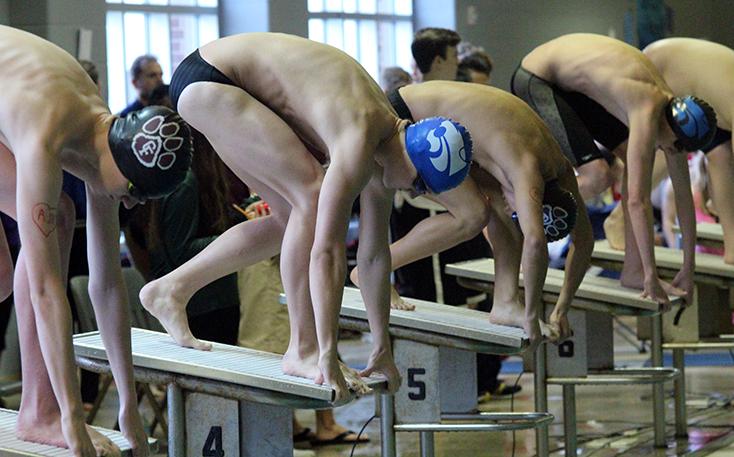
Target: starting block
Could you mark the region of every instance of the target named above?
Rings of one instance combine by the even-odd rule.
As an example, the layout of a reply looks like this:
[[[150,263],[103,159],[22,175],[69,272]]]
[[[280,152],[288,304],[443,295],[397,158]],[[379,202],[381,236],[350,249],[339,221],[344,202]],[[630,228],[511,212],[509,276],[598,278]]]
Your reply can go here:
[[[404,383],[394,396],[378,393],[380,412],[383,457],[396,457],[395,432],[419,432],[421,440],[421,456],[430,457],[434,455],[434,433],[458,431],[507,431],[547,427],[554,417],[547,412],[477,413],[476,353],[503,354],[519,354],[527,348],[528,341],[522,329],[489,324],[488,313],[418,300],[409,299],[416,307],[414,311],[391,310],[389,323],[395,359]],[[369,331],[366,311],[359,290],[345,287],[339,323],[342,327],[360,331]],[[547,450],[538,454],[547,455]]]
[[[734,267],[723,262],[723,257],[704,253],[696,253],[693,279],[695,287],[694,300],[681,314],[679,322],[676,326],[672,313],[668,313],[663,322],[663,349],[673,350],[673,364],[681,373],[675,384],[676,436],[687,437],[687,418],[685,384],[685,351],[693,351],[707,349],[734,349],[734,329],[731,318],[731,310],[734,303]],[[658,273],[663,278],[672,279],[683,266],[683,251],[661,247],[655,247],[655,255]],[[624,251],[611,249],[606,240],[596,242],[592,256],[592,263],[612,270],[621,271],[624,263]]]
[[[621,287],[616,280],[589,276],[585,277],[575,296],[568,314],[569,321],[575,333],[573,337],[558,346],[545,344],[543,354],[536,357],[535,377],[536,385],[536,410],[547,411],[547,384],[563,385],[565,456],[575,456],[577,448],[576,430],[575,385],[596,385],[653,384],[655,442],[657,446],[665,446],[665,417],[663,383],[675,379],[678,374],[678,370],[662,368],[662,343],[660,310],[655,302],[640,297],[639,291]],[[620,369],[614,367],[612,315],[632,315],[652,317],[655,336],[652,341],[653,367],[641,369]],[[494,280],[494,262],[491,258],[446,265],[446,272],[459,277],[459,283],[467,287],[486,292],[492,291]],[[564,271],[549,269],[543,289],[543,300],[546,310],[544,315],[549,314],[556,301],[563,285]],[[539,447],[548,447],[547,436],[539,433],[537,438]],[[670,298],[674,302],[680,302],[679,298]],[[522,275],[519,283],[523,287]]]
[[[292,409],[328,409],[345,403],[334,403],[335,391],[329,386],[316,384],[308,379],[283,374],[280,365],[282,355],[214,343],[211,351],[202,351],[178,346],[167,334],[132,328],[132,350],[135,379],[148,383],[167,384],[169,443],[169,455],[177,457],[214,456],[252,456],[293,457],[292,426]],[[109,372],[110,368],[99,332],[74,335],[74,347],[78,365],[91,371]],[[385,384],[383,379],[364,378],[371,388],[380,389]]]
[[[22,457],[40,456],[47,457],[71,457],[72,453],[68,449],[23,441],[17,438],[15,432],[17,417],[17,411],[5,409],[0,409],[0,455],[9,457],[13,456]],[[95,427],[95,429],[112,440],[120,449],[122,457],[128,457],[132,456],[131,448],[128,442],[119,431],[116,431]],[[148,443],[152,454],[157,451],[157,441],[149,437]]]

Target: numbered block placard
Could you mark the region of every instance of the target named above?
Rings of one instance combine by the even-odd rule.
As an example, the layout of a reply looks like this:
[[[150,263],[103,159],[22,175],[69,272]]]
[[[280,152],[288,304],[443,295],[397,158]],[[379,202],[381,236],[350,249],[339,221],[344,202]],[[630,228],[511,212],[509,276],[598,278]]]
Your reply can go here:
[[[404,381],[395,397],[395,423],[414,423],[419,422],[440,423],[442,413],[461,413],[472,412],[476,409],[477,393],[476,364],[476,354],[469,351],[440,347],[404,340],[395,340],[394,345],[395,360]]]

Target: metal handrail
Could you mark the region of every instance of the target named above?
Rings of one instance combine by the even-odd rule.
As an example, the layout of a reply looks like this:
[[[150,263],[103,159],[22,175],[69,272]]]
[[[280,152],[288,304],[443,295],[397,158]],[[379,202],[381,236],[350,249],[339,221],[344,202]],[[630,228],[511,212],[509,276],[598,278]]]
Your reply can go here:
[[[654,367],[648,368],[623,368],[594,372],[590,372],[586,377],[550,377],[546,379],[547,384],[566,385],[618,385],[641,384],[654,384],[666,382],[674,380],[679,376],[679,370],[674,368]]]
[[[442,420],[475,420],[483,422],[491,422],[498,421],[495,423],[425,423],[395,424],[394,429],[399,432],[490,432],[513,431],[529,429],[536,429],[550,423],[555,419],[551,413],[494,413],[460,414],[454,415],[448,414],[442,415]],[[491,417],[496,414],[496,418]]]

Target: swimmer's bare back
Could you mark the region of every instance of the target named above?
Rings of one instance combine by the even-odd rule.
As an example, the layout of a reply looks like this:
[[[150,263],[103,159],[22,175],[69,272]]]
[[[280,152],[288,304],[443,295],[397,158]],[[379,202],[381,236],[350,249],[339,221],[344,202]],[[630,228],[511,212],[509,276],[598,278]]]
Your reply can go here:
[[[583,93],[599,103],[618,119],[627,124],[629,112],[635,110],[638,103],[645,103],[647,93],[655,94],[670,93],[668,86],[648,59],[637,49],[619,40],[602,35],[590,34],[568,34],[538,46],[523,59],[521,66],[532,73],[566,90]]]
[[[222,72],[236,84],[277,114],[296,132],[303,142],[328,155],[335,150],[331,145],[344,143],[344,136],[351,133],[381,140],[388,138],[393,132],[397,118],[380,88],[367,72],[352,57],[333,47],[295,36],[273,33],[249,33],[222,38],[200,48],[201,57]]]
[[[91,142],[94,135],[94,126],[99,117],[109,113],[94,84],[74,58],[59,47],[32,34],[0,25],[0,83],[3,89],[3,102],[0,106],[0,141],[15,154],[23,153],[24,148],[12,147],[38,139],[47,142],[50,151],[63,151],[61,159],[64,168],[77,174],[88,174],[88,170],[82,170],[83,162],[78,160],[80,155],[93,154],[94,146]],[[74,153],[65,150],[67,146],[74,149]]]

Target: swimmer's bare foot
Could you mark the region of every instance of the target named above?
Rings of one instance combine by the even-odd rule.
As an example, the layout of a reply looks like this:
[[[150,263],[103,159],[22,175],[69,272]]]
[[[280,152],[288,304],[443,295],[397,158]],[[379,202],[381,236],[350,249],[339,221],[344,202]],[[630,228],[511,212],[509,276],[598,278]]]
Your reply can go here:
[[[624,287],[642,290],[644,287],[644,274],[641,270],[639,271],[634,271],[630,268],[623,268],[620,278],[620,284]]]
[[[394,286],[391,287],[390,305],[391,309],[411,311],[415,309],[415,305],[404,300],[398,293]],[[358,279],[358,266],[350,271],[350,279],[355,286],[359,288]]]
[[[400,297],[397,291],[394,287],[391,287],[391,296],[390,301],[391,309],[410,311],[415,310],[415,304],[409,302]]]
[[[339,363],[336,355],[322,354],[319,359],[318,365],[320,370],[320,375],[314,380],[318,384],[327,384],[335,390],[334,403],[340,403],[350,398],[350,391]]]
[[[139,295],[141,302],[147,311],[157,318],[174,341],[181,346],[207,351],[212,349],[211,344],[200,341],[193,336],[189,327],[186,311],[186,305],[190,297],[183,296],[179,287],[176,286],[175,281],[163,277],[147,284],[142,288]]]
[[[65,448],[69,447],[66,442],[62,430],[60,417],[56,416],[52,417],[37,418],[33,421],[26,420],[24,415],[19,415],[16,425],[16,436],[21,440],[58,447]],[[97,456],[106,456],[113,457],[122,455],[119,449],[110,439],[94,429],[90,426],[86,424],[86,430],[96,452]]]
[[[367,385],[360,375],[360,373],[344,364],[343,362],[339,361],[339,365],[341,369],[343,375],[350,390],[359,396],[365,395],[373,391]]]
[[[517,327],[524,329],[533,346],[539,344],[543,338],[551,336],[552,332],[551,328],[546,323],[539,319],[527,320],[525,317],[525,308],[519,302],[500,302],[495,300],[492,310],[489,314],[489,322],[493,324]]]
[[[313,380],[316,380],[321,374],[318,364],[318,350],[310,351],[302,351],[299,357],[299,350],[289,348],[282,358],[281,366],[284,374],[301,377]]]

